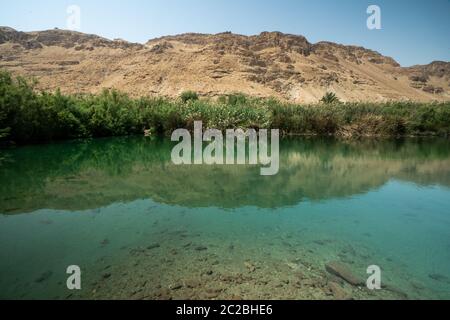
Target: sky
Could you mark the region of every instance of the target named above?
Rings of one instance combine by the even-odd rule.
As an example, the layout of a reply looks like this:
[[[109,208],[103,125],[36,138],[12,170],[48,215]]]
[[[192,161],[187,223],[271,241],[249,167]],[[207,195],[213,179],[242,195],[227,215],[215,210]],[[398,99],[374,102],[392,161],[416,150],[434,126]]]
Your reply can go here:
[[[143,43],[155,37],[191,32],[216,33],[227,31],[248,35],[258,34],[263,31],[278,31],[305,36],[310,42],[329,41],[350,45],[359,45],[392,57],[403,66],[418,64],[426,64],[436,60],[450,61],[450,0],[275,0],[108,0],[16,0],[12,1],[0,0],[0,26],[8,26],[21,31],[35,31],[56,28],[67,29],[68,6],[77,5],[80,9],[80,31],[99,35],[110,39],[121,38],[129,41]],[[369,16],[366,11],[369,5],[378,5],[381,11],[381,30],[368,30],[366,22]]]

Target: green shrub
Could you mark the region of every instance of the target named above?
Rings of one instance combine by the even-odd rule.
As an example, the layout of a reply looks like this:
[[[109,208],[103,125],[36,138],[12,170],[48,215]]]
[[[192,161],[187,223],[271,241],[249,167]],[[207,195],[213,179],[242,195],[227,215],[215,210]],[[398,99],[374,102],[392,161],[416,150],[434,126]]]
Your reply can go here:
[[[196,92],[192,91],[184,91],[180,96],[181,99],[183,103],[187,103],[189,101],[195,101],[199,99],[198,94]]]
[[[248,99],[246,95],[241,93],[232,93],[234,94],[224,95],[219,97],[218,102],[222,104],[233,105],[242,104],[246,104],[248,101]]]

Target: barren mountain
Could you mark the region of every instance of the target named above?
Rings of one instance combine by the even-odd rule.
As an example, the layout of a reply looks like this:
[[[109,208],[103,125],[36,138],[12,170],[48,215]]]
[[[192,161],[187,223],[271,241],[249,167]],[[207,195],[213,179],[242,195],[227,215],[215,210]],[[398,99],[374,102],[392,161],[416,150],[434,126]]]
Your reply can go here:
[[[393,59],[362,47],[341,45],[329,42],[310,43],[304,37],[276,32],[265,32],[255,36],[247,36],[225,33],[213,35],[203,34],[186,34],[149,40],[145,45],[126,42],[120,39],[110,40],[98,36],[56,29],[38,32],[21,32],[5,27],[0,27],[0,68],[11,71],[15,74],[36,77],[39,81],[39,89],[54,90],[58,88],[67,93],[89,92],[96,93],[105,88],[114,88],[127,92],[131,95],[161,95],[175,97],[185,90],[194,90],[203,96],[214,97],[224,94],[238,92],[265,97],[272,96],[295,102],[317,102],[326,91],[334,91],[342,101],[375,101],[398,100],[433,101],[450,100],[450,63],[436,61],[428,65],[403,68]]]

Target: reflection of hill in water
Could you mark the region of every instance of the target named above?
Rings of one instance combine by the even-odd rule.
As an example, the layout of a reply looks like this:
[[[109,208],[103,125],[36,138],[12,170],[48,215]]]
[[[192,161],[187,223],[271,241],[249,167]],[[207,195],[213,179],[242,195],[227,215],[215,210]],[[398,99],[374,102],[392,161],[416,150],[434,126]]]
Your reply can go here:
[[[215,206],[229,208],[244,206],[275,207],[294,205],[304,199],[321,200],[364,193],[380,187],[393,178],[425,185],[436,184],[450,186],[450,143],[446,140],[430,140],[380,141],[372,140],[340,142],[326,139],[304,139],[283,141],[280,147],[280,157],[281,165],[279,174],[272,177],[259,176],[259,167],[237,166],[174,166],[170,161],[171,144],[166,142],[152,142],[139,137],[95,140],[83,143],[66,143],[43,146],[31,146],[3,152],[0,168],[1,192],[0,212],[15,213],[45,208],[76,210],[101,207],[115,202],[149,198],[162,203],[195,207]]]

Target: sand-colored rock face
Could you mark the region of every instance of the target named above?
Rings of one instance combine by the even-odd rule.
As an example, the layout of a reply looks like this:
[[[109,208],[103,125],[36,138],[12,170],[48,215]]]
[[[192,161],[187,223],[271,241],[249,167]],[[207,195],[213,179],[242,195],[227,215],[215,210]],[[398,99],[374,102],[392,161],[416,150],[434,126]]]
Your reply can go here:
[[[178,96],[183,90],[196,90],[201,96],[214,97],[228,93],[241,92],[251,95],[265,97],[271,96],[294,102],[316,103],[326,91],[334,91],[342,101],[376,101],[399,100],[430,101],[450,100],[450,62],[434,62],[428,65],[403,68],[391,58],[361,47],[340,45],[328,42],[310,43],[304,37],[273,32],[265,32],[255,36],[247,36],[224,33],[214,35],[198,34],[187,34],[152,39],[144,45],[131,43],[118,39],[113,41],[93,35],[55,29],[47,31],[27,33],[4,27],[0,29],[0,68],[9,70],[14,73],[39,78],[39,89],[54,90],[60,87],[63,92],[72,93],[85,92],[96,93],[105,88],[114,88],[127,92],[132,96],[149,95]]]

